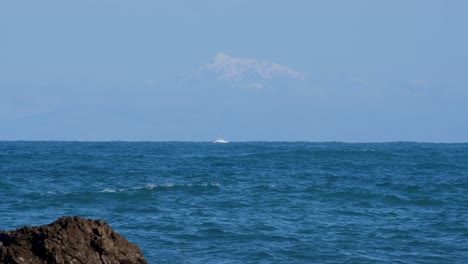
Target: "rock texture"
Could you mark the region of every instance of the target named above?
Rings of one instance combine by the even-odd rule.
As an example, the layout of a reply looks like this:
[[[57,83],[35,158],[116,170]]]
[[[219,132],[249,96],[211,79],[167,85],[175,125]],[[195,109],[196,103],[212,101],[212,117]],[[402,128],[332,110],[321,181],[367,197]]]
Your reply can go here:
[[[108,224],[101,220],[84,219],[79,217],[64,217],[59,219],[51,224],[37,227],[25,227],[9,232],[0,231],[0,263],[26,263],[30,264],[79,263],[87,264],[100,263],[120,263],[129,264],[138,263],[140,264],[147,263],[140,249],[115,232]]]

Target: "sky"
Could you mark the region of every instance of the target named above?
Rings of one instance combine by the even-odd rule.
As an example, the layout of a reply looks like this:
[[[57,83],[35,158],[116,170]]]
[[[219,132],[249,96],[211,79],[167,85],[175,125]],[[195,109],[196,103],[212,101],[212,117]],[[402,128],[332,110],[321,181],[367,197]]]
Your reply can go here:
[[[432,142],[468,142],[468,37],[466,33],[468,0],[394,0],[390,1],[356,0],[301,1],[241,0],[160,1],[148,0],[61,0],[27,1],[0,1],[0,140],[161,141],[209,141],[222,137],[232,141],[325,141],[370,142],[405,141]]]

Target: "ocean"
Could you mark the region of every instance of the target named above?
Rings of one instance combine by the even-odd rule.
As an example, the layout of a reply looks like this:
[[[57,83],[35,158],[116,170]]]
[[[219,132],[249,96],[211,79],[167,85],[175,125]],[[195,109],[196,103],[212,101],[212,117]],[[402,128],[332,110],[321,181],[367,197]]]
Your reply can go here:
[[[78,216],[104,220],[127,239],[139,246],[150,263],[440,263],[468,263],[468,144],[436,144],[403,142],[366,144],[362,143],[252,142],[221,144],[193,142],[16,142],[2,141],[0,145],[0,229],[9,230],[25,226],[48,224],[62,216]]]

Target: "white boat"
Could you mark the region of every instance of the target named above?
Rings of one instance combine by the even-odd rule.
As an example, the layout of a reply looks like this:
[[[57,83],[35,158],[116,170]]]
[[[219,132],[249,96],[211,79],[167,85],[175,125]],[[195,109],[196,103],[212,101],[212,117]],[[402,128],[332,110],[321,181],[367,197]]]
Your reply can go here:
[[[221,138],[219,139],[217,139],[212,142],[215,143],[225,143],[223,144],[228,143],[229,143],[229,141]]]

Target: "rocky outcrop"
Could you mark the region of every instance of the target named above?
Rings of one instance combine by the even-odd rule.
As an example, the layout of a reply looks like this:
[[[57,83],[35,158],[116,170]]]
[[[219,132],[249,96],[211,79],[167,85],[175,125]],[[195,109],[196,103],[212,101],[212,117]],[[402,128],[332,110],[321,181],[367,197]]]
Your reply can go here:
[[[84,219],[79,217],[64,217],[59,219],[51,224],[37,227],[25,227],[9,232],[0,231],[0,263],[26,263],[30,264],[69,263],[81,263],[85,264],[100,263],[107,264],[111,263],[140,264],[147,263],[143,256],[142,252],[136,245],[129,242],[124,238],[113,230],[108,224],[101,220]]]

